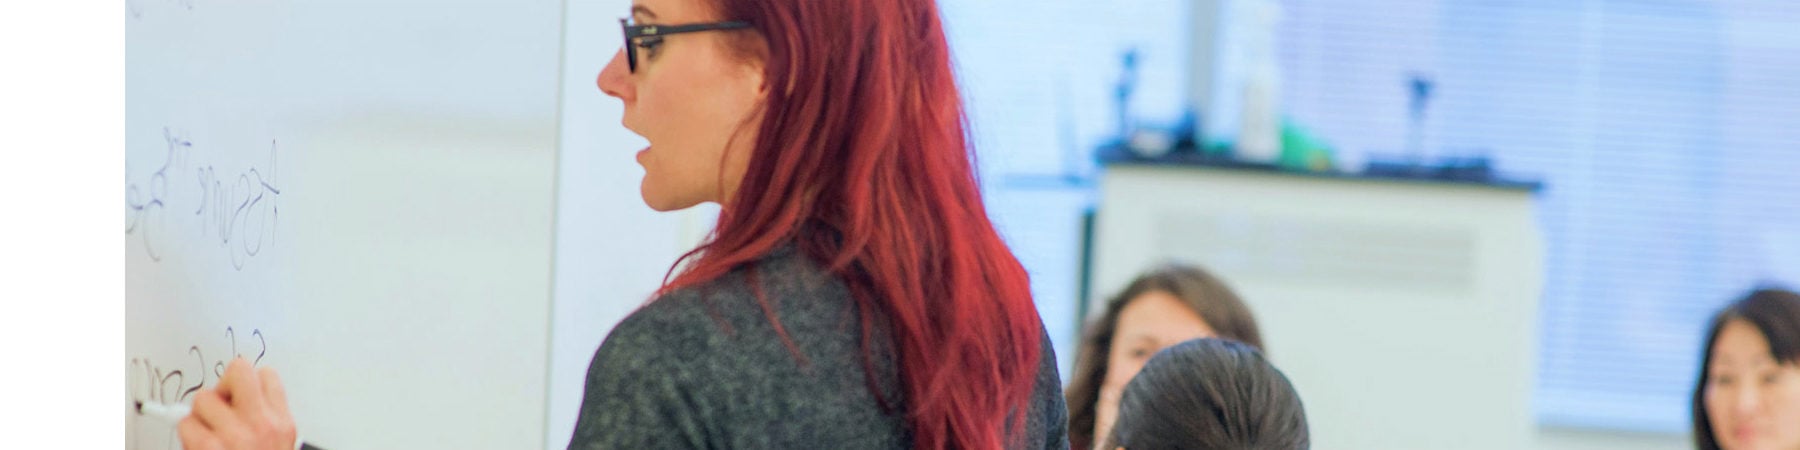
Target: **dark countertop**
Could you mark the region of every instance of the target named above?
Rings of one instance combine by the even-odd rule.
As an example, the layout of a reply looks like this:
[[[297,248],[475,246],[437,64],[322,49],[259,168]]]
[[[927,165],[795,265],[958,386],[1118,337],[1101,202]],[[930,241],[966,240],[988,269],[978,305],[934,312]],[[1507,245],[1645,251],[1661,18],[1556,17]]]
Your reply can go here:
[[[1222,156],[1204,154],[1190,150],[1176,150],[1155,158],[1146,158],[1129,151],[1120,146],[1109,146],[1098,150],[1097,156],[1101,166],[1199,167],[1311,178],[1370,181],[1399,182],[1502,189],[1537,192],[1543,188],[1543,182],[1500,173],[1481,167],[1440,167],[1376,163],[1368,170],[1353,172],[1339,170],[1323,172],[1295,170],[1269,163],[1249,162]]]

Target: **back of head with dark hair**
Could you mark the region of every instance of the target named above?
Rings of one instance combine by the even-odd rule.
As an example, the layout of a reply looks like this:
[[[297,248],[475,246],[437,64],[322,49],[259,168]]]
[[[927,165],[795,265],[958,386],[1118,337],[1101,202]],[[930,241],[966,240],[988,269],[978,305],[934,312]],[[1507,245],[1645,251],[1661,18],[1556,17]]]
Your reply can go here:
[[[1691,410],[1694,439],[1698,450],[1720,450],[1705,407],[1705,392],[1708,380],[1708,368],[1712,365],[1714,345],[1725,325],[1734,320],[1743,320],[1755,327],[1768,342],[1772,357],[1779,363],[1785,365],[1800,362],[1800,294],[1788,290],[1772,288],[1755,289],[1743,298],[1727,306],[1713,317],[1702,348],[1703,356],[1692,395]]]
[[[1134,299],[1151,292],[1166,292],[1187,304],[1221,337],[1245,343],[1265,352],[1258,326],[1249,308],[1226,283],[1198,266],[1168,262],[1139,276],[1114,297],[1110,298],[1104,311],[1085,326],[1066,393],[1069,415],[1069,429],[1072,448],[1086,450],[1103,437],[1092,436],[1098,413],[1096,407],[1102,384],[1108,375],[1107,361],[1120,312]]]
[[[1103,448],[1110,450],[1122,447],[1132,450],[1187,449],[1234,449],[1279,450],[1307,449],[1310,445],[1308,428],[1301,400],[1286,377],[1251,346],[1231,340],[1204,338],[1187,341],[1158,352],[1126,387],[1121,401],[1117,423]]]

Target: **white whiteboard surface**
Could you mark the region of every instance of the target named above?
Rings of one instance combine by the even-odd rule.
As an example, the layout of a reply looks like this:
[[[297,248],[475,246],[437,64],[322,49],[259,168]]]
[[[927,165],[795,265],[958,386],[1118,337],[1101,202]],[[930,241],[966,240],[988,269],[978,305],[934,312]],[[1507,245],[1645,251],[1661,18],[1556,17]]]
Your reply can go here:
[[[216,368],[234,353],[280,369],[303,437],[333,450],[420,448],[453,449],[542,448],[546,424],[563,6],[562,1],[290,1],[128,0],[126,20],[126,355],[127,411],[132,400],[179,402],[192,387],[217,385]],[[127,413],[127,449],[179,449],[173,426]]]

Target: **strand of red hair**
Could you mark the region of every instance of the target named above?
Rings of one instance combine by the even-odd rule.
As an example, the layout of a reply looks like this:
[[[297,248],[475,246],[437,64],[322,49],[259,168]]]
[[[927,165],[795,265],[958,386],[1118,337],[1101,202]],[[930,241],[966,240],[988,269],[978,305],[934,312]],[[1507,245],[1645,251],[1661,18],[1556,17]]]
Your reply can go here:
[[[747,172],[722,211],[711,240],[682,258],[687,263],[660,292],[711,281],[791,241],[846,282],[859,304],[865,368],[872,368],[869,334],[885,325],[891,334],[904,400],[880,398],[886,408],[903,407],[915,449],[980,449],[1004,447],[1021,432],[1041,357],[1042,325],[1030,295],[1027,274],[997,233],[983,206],[947,42],[934,0],[716,0],[721,17],[751,23],[756,31],[741,36],[734,46],[763,60],[768,95]],[[777,315],[765,298],[761,305],[781,334]],[[870,390],[882,396],[870,377]]]

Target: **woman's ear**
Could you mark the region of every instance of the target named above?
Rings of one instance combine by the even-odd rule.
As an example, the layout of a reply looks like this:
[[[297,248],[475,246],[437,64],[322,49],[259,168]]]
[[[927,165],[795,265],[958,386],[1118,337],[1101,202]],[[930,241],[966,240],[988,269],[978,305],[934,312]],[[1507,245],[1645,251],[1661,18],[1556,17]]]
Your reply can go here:
[[[767,97],[768,87],[766,82],[769,53],[767,49],[768,42],[758,35],[753,41],[738,41],[745,46],[738,52],[739,60],[738,69],[743,71],[742,75],[755,90],[754,95],[759,102]]]
[[[762,86],[765,84],[766,72],[766,63],[761,56],[753,58],[748,58],[738,67],[744,71],[743,76],[747,77],[758,90],[759,94],[763,93],[767,88]]]
[[[767,98],[769,87],[765,77],[765,72],[759,63],[754,78],[758,87],[756,94],[759,101]]]

